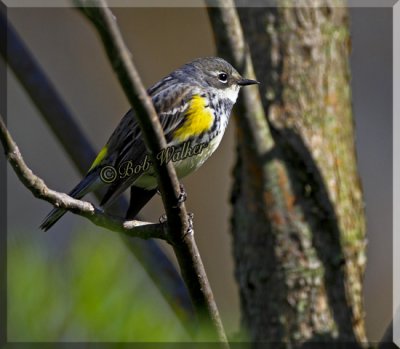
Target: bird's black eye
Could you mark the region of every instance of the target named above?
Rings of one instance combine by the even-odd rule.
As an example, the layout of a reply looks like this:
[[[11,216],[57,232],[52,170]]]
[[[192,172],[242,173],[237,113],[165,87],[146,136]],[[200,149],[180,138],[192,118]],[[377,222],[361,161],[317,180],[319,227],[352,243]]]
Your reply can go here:
[[[222,83],[226,83],[228,79],[228,75],[226,73],[222,72],[218,74],[218,77],[219,81],[224,82]]]

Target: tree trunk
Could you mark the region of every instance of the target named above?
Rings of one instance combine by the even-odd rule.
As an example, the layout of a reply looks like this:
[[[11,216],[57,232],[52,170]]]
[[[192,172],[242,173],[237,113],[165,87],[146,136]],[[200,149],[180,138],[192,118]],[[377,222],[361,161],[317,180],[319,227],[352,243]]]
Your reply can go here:
[[[350,48],[347,8],[332,6],[325,7],[237,8],[261,90],[262,101],[274,143],[261,159],[253,155],[245,132],[237,128],[238,151],[234,173],[232,230],[237,279],[240,287],[242,325],[252,341],[265,341],[288,342],[295,347],[307,342],[361,342],[366,340],[362,294],[362,281],[365,264],[365,228],[362,195],[356,165],[348,57]]]

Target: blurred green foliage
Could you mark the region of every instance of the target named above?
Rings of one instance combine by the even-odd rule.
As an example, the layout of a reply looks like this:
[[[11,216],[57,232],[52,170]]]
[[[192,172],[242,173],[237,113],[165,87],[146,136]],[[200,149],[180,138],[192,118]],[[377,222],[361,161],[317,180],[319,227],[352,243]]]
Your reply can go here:
[[[109,232],[100,232],[82,231],[72,234],[71,237],[54,245],[48,244],[45,239],[54,239],[51,234],[38,237],[36,230],[32,235],[16,235],[8,240],[7,291],[8,311],[8,341],[94,341],[98,342],[111,341],[117,342],[148,341],[185,341],[189,340],[184,330],[175,316],[119,237]]]

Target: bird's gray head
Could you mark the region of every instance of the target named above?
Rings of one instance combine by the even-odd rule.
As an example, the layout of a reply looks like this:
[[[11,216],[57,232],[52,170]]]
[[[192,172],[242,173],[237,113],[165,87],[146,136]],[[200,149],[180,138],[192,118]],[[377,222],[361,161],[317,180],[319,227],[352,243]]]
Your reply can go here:
[[[231,64],[221,58],[215,57],[207,57],[205,58],[200,58],[188,63],[181,68],[185,75],[198,82],[203,87],[210,88],[222,98],[228,98],[235,104],[240,87],[258,83],[257,81],[243,78]]]

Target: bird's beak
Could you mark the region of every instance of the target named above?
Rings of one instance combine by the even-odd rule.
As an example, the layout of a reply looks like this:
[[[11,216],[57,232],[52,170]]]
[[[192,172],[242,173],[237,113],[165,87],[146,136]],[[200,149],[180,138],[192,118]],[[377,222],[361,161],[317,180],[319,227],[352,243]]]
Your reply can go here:
[[[243,86],[255,84],[259,84],[259,82],[255,80],[248,79],[242,78],[240,78],[237,82],[237,83],[239,86]]]

